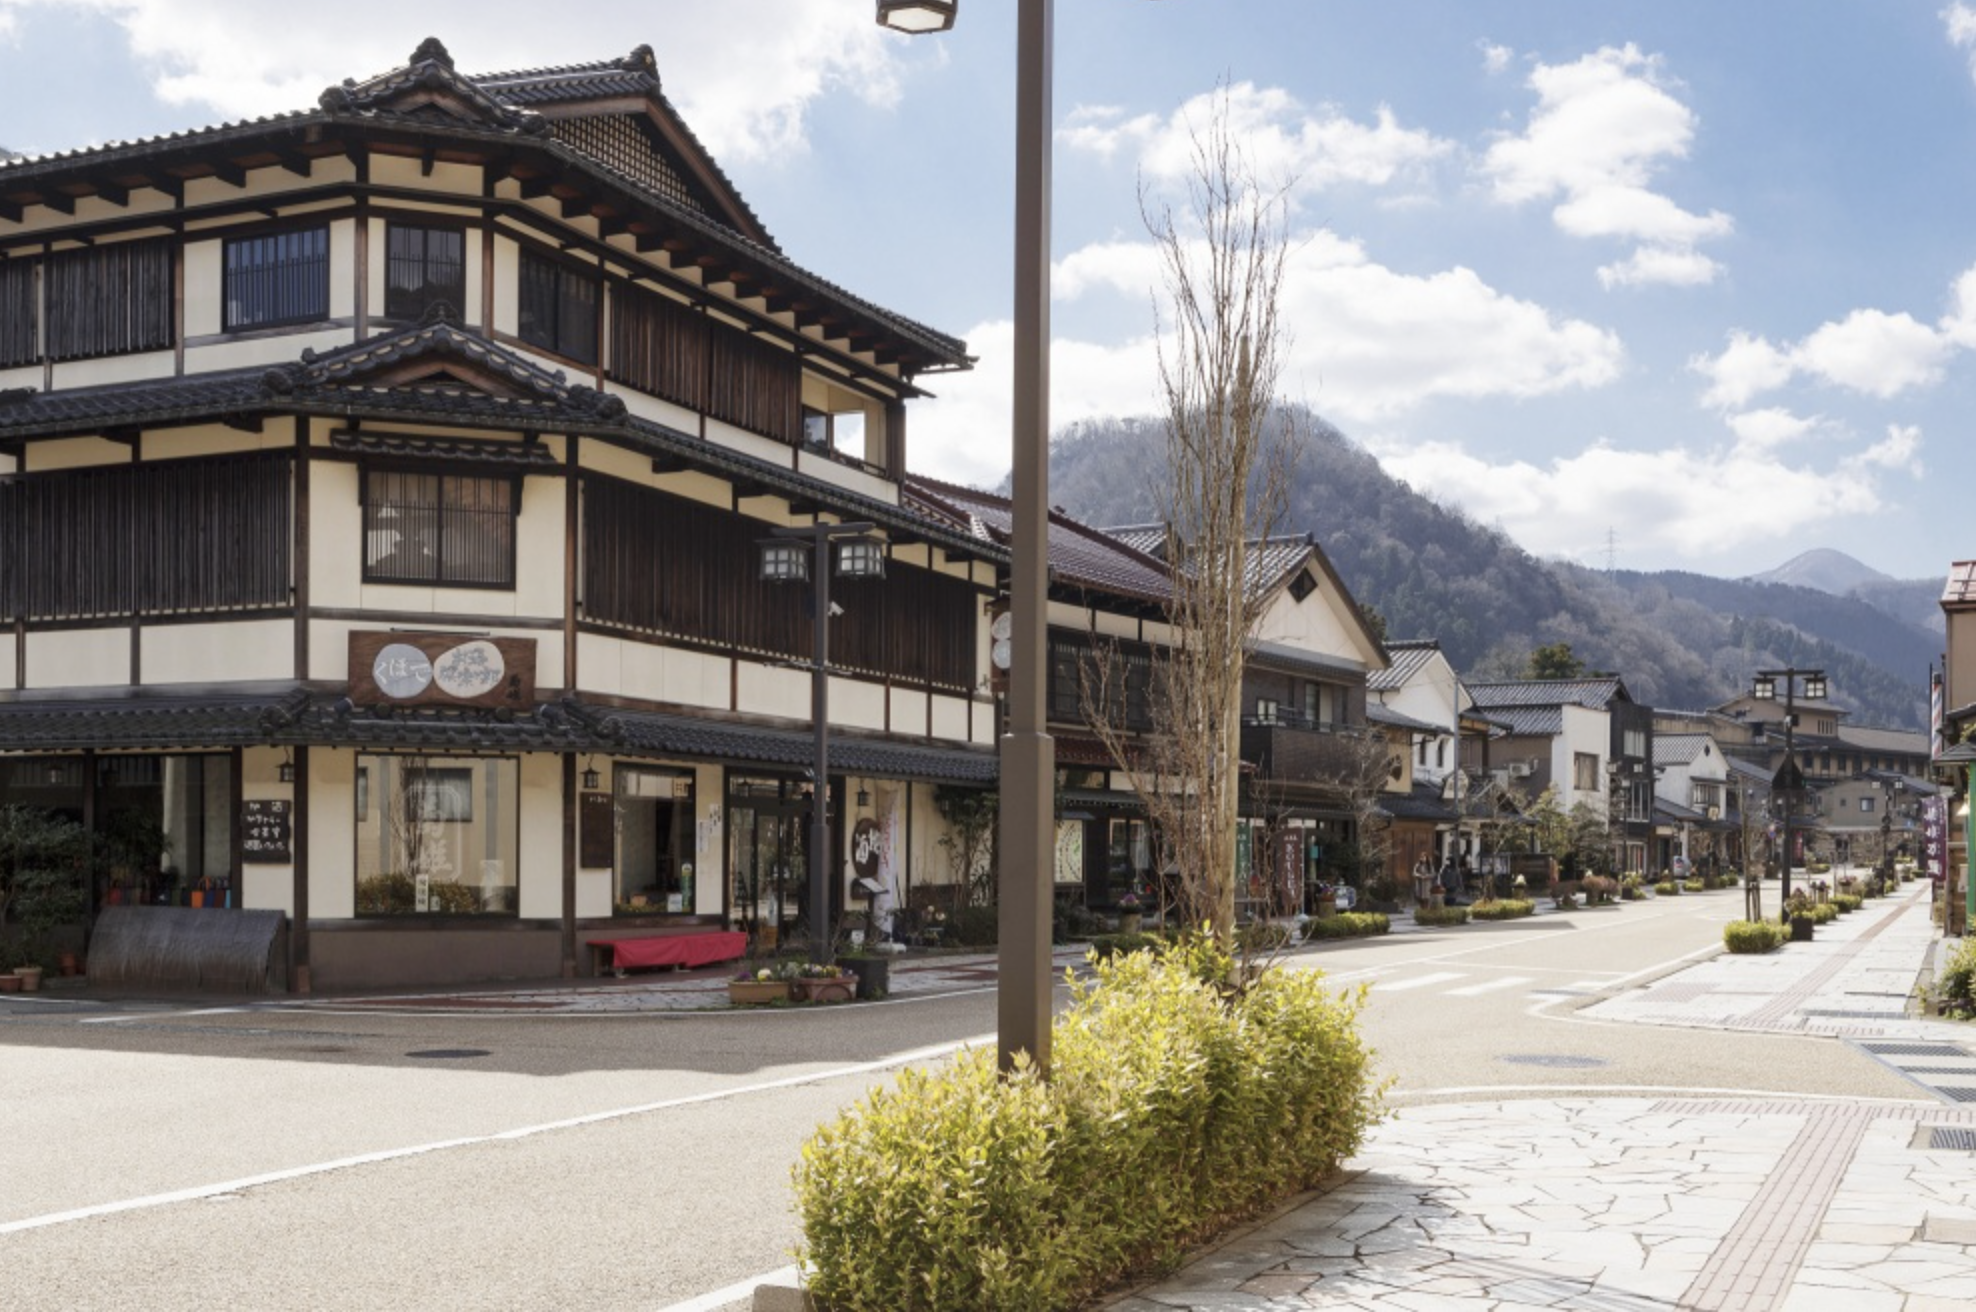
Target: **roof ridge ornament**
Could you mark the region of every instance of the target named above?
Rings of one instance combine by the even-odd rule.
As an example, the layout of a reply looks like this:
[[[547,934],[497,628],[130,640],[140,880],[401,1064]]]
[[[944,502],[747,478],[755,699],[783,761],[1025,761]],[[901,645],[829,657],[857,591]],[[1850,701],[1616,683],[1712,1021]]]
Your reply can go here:
[[[651,44],[641,43],[627,55],[616,61],[619,66],[631,72],[649,74],[656,82],[658,75],[655,54]]]
[[[439,64],[450,70],[455,67],[453,59],[446,47],[438,37],[428,36],[419,45],[412,54],[408,62],[414,65],[429,62]]]

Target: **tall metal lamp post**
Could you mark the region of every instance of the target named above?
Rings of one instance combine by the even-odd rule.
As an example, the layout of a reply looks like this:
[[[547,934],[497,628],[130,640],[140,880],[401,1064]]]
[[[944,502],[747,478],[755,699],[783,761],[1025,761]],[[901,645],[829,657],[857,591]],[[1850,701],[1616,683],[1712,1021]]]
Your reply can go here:
[[[1046,666],[1050,302],[1051,109],[1053,0],[1018,0],[1012,469],[1011,632],[1008,730],[1000,742],[998,1047],[1001,1070],[1008,1071],[1025,1051],[1032,1066],[1047,1075],[1052,1050],[1051,886],[1054,857],[1054,743],[1047,731]],[[945,31],[954,23],[958,0],[876,0],[879,24],[908,33]]]
[[[811,712],[814,738],[811,833],[808,855],[809,935],[811,960],[827,964],[831,956],[827,871],[828,835],[828,629],[832,611],[830,580],[833,571],[846,578],[880,578],[884,572],[884,545],[870,534],[876,525],[862,522],[778,527],[759,544],[761,577],[768,582],[811,582],[813,635]],[[837,545],[834,562],[829,558],[832,541]]]
[[[1881,836],[1881,850],[1876,879],[1883,891],[1894,879],[1894,862],[1891,832],[1895,811],[1906,788],[1905,781],[1896,777],[1879,780],[1883,795],[1880,824]]]
[[[1793,855],[1791,821],[1797,793],[1802,790],[1802,774],[1796,765],[1794,755],[1795,703],[1797,679],[1804,678],[1804,694],[1809,702],[1824,701],[1829,690],[1824,670],[1791,668],[1758,671],[1752,682],[1752,696],[1758,700],[1775,701],[1778,681],[1782,680],[1785,706],[1785,754],[1783,763],[1773,780],[1773,790],[1782,806],[1781,898],[1787,902],[1790,895],[1790,874]],[[1783,913],[1788,918],[1789,912],[1786,907]]]

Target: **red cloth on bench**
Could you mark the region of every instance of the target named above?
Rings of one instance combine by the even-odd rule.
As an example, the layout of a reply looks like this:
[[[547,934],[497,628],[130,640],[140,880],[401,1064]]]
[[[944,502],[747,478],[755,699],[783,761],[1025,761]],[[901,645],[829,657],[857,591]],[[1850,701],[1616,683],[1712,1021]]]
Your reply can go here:
[[[743,958],[746,953],[746,934],[738,931],[715,931],[711,932],[610,940],[588,940],[588,947],[611,949],[616,969],[675,965],[694,967]]]

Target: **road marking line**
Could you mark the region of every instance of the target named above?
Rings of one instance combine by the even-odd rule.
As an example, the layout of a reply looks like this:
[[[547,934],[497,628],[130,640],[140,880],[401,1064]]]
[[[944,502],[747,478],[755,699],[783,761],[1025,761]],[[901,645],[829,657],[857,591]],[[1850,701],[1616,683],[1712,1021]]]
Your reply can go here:
[[[668,1305],[657,1312],[712,1312],[728,1304],[751,1300],[756,1286],[763,1284],[796,1284],[798,1280],[798,1267],[791,1265],[744,1280],[685,1301]]]
[[[0,1236],[77,1221],[212,1197],[356,1167],[409,1158],[450,1149],[519,1140],[541,1134],[756,1093],[768,1092],[878,1071],[940,1057],[971,1046],[995,1043],[995,1035],[989,1034],[895,1054],[885,1058],[726,1089],[600,1112],[506,1131],[390,1149],[252,1175],[225,1182],[187,1188],[0,1223]]]
[[[1608,987],[1606,981],[1600,980],[1580,980],[1565,986],[1566,990],[1596,992]]]
[[[1531,977],[1506,977],[1500,979],[1458,989],[1449,990],[1446,996],[1467,997],[1476,996],[1499,990],[1533,982]]]
[[[172,1020],[185,1017],[242,1013],[248,1008],[237,1006],[228,1006],[184,1011],[164,1011],[136,1012],[111,1016],[81,1019],[78,1024],[103,1024],[142,1021]]]
[[[1388,992],[1409,990],[1465,978],[1463,973],[1440,972],[1404,980],[1381,982],[1373,985],[1373,992]]]

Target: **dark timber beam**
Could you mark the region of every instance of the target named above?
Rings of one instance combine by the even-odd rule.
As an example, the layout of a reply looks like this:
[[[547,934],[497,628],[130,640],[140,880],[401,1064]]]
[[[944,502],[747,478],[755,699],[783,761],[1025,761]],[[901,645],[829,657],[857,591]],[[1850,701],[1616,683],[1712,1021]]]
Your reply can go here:
[[[96,183],[96,194],[110,204],[120,207],[127,207],[129,202],[129,192],[126,188],[107,181]]]
[[[222,422],[229,429],[256,434],[263,433],[265,426],[265,420],[263,415],[256,413],[252,414],[236,414],[225,417]]]
[[[75,213],[75,198],[59,191],[50,190],[41,194],[41,203],[47,207],[72,218]]]
[[[304,179],[310,178],[312,171],[312,161],[306,156],[292,151],[276,151],[277,164],[285,170]]]
[[[244,188],[246,184],[246,170],[240,166],[229,161],[214,161],[211,165],[215,177],[227,184],[236,188]]]
[[[557,181],[552,177],[546,176],[532,176],[519,179],[521,199],[528,200],[537,199],[550,194]]]
[[[19,205],[0,199],[0,218],[15,223],[20,223],[24,216],[24,209]]]
[[[676,454],[654,456],[651,460],[651,472],[656,475],[672,474],[686,471],[690,467],[684,457]]]

